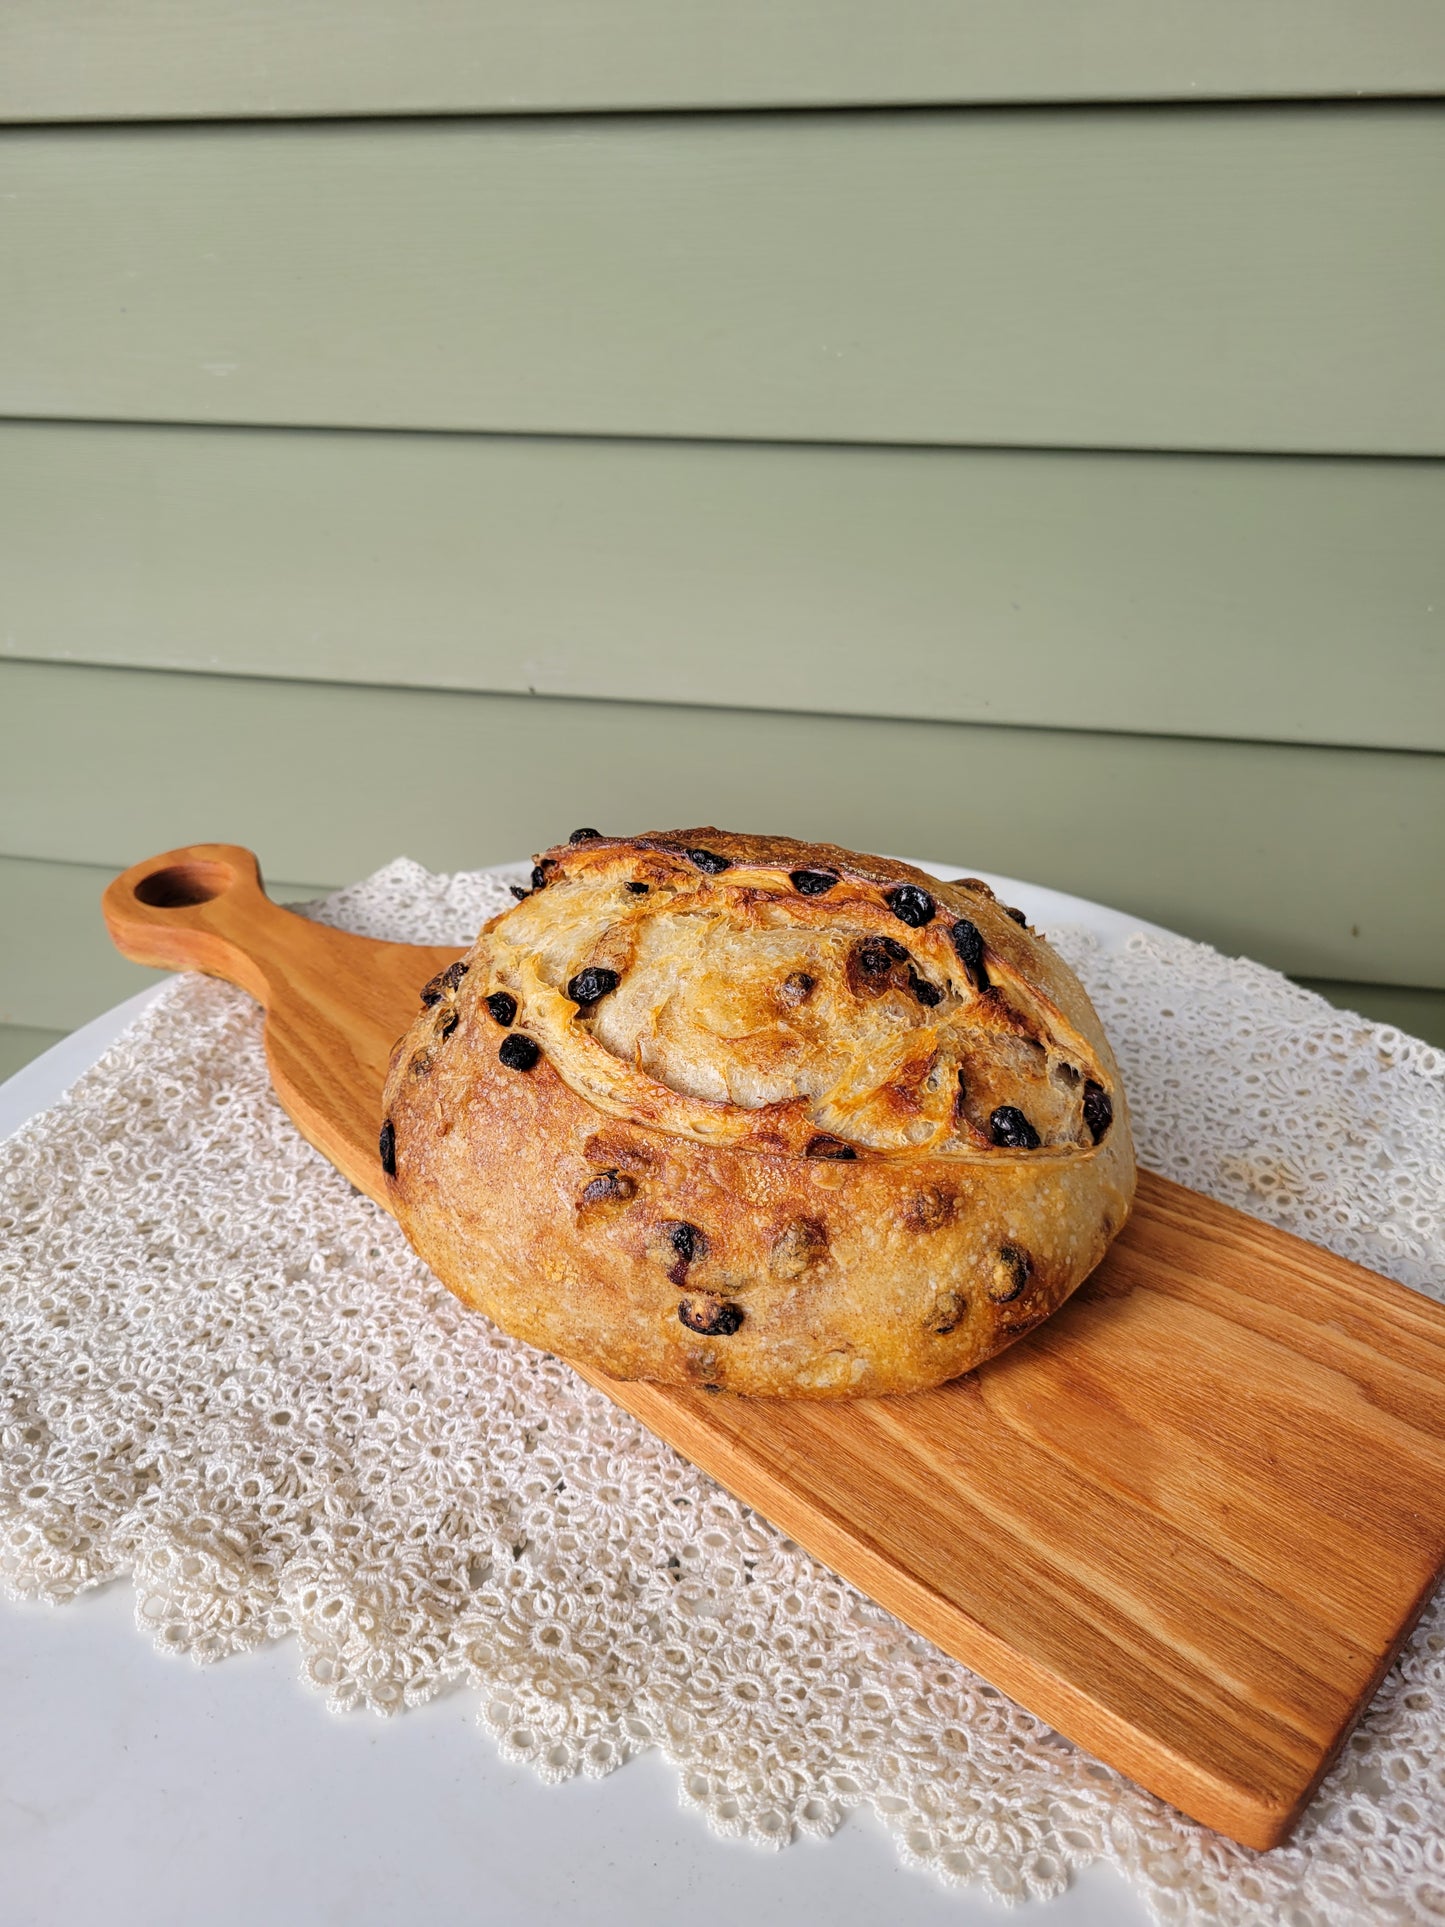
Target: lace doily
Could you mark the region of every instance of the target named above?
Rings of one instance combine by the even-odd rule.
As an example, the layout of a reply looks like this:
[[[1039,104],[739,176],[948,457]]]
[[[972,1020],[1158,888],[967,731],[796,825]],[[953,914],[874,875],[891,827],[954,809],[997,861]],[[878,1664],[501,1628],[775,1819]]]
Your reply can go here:
[[[796,1832],[829,1833],[849,1806],[872,1803],[912,1862],[1003,1897],[1049,1896],[1098,1856],[1122,1868],[1163,1920],[1314,1924],[1445,1920],[1445,1609],[1431,1608],[1288,1847],[1258,1856],[1196,1826],[1092,1760],[862,1597],[569,1372],[462,1309],[413,1256],[395,1227],[302,1141],[270,1093],[255,1008],[240,991],[191,975],[176,980],[60,1104],[9,1141],[0,1194],[0,1582],[11,1596],[62,1600],[126,1573],[155,1642],[206,1661],[295,1634],[302,1670],[335,1707],[395,1711],[459,1679],[477,1688],[480,1721],[507,1754],[551,1778],[606,1773],[643,1747],[658,1746],[677,1767],[683,1796],[719,1830],[782,1845]],[[1185,941],[1138,935],[1118,949],[1060,930],[1049,933],[1088,985],[1121,1061],[1143,1159],[1155,1168],[1422,1290],[1445,1297],[1445,1054],[1332,1008],[1274,973]],[[504,875],[435,876],[401,861],[313,910],[364,934],[414,941],[465,941],[506,898]]]

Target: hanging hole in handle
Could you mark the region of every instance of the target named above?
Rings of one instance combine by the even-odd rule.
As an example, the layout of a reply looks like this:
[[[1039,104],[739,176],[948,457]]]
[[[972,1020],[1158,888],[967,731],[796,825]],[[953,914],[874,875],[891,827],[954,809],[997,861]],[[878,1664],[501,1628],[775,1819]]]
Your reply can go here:
[[[225,864],[204,860],[196,860],[168,866],[141,879],[134,887],[134,896],[141,904],[160,909],[174,909],[198,905],[213,900],[227,891],[236,881],[234,872]]]

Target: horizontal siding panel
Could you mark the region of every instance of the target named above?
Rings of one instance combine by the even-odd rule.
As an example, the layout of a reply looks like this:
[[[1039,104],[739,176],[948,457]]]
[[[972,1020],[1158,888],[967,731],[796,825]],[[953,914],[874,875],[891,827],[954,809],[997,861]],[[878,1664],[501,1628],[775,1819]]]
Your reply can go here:
[[[100,912],[100,895],[117,868],[24,861],[0,856],[0,1024],[70,1032],[127,997],[160,980],[163,974],[126,961],[108,942]]]
[[[1165,6],[1157,0],[1032,0],[1023,8],[1014,0],[730,0],[726,6],[681,5],[670,0],[362,0],[322,8],[287,0],[62,0],[7,0],[0,18],[0,118],[30,120],[802,106],[884,103],[1349,95],[1445,92],[1445,22],[1434,0],[1196,0]]]
[[[0,857],[0,1024],[69,1032],[165,975],[124,959],[110,942],[101,917],[100,900],[104,888],[123,865],[102,866]],[[290,903],[322,893],[319,887],[268,880],[268,889],[277,900]]]
[[[623,828],[718,821],[751,830],[781,830],[1000,871],[1080,893],[1303,975],[1445,986],[1445,898],[1437,888],[1445,831],[1445,757],[664,706],[337,686],[13,663],[0,664],[0,819],[9,855],[118,866],[184,841],[227,840],[250,844],[277,875],[358,876],[400,852],[443,870],[495,862],[549,843],[583,822]]]
[[[8,415],[768,439],[1423,454],[1445,451],[1444,106],[1006,111],[19,130],[0,136],[0,251],[7,269],[0,323],[0,412]]]
[[[41,1028],[12,1026],[0,1024],[0,1081],[6,1080],[62,1038],[64,1032]]]
[[[18,657],[524,693],[1445,750],[1445,463],[617,442],[0,423],[0,652]]]

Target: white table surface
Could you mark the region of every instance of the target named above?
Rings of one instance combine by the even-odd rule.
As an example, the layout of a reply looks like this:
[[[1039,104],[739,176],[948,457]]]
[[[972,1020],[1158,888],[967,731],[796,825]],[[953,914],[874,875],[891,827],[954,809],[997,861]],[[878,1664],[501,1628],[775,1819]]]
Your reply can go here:
[[[720,1927],[744,1918],[750,1926],[911,1927],[1145,1927],[1149,1914],[1121,1877],[1106,1865],[1089,1868],[1063,1898],[1009,1909],[900,1866],[883,1823],[860,1810],[828,1841],[801,1840],[780,1853],[717,1837],[679,1804],[675,1771],[654,1752],[603,1779],[549,1787],[501,1759],[474,1721],[474,1695],[466,1688],[386,1721],[365,1713],[334,1717],[298,1680],[291,1641],[209,1667],[156,1652],[134,1625],[131,1586],[124,1580],[63,1607],[0,1605],[0,1927],[56,1927],[98,1919],[117,1927],[299,1927],[311,1923],[398,1927],[439,1917],[453,1926],[522,1927],[567,1920],[607,1927]],[[57,1099],[158,992],[149,990],[75,1032],[0,1086],[0,1140]],[[1084,924],[1110,943],[1145,925],[1079,899],[979,872],[1038,926]],[[969,872],[928,864],[943,877]]]

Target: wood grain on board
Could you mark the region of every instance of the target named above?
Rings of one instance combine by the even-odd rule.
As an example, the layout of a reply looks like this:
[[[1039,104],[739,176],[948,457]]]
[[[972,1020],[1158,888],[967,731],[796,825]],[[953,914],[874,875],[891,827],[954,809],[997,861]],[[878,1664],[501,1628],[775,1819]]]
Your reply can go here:
[[[586,1377],[849,1580],[1077,1742],[1198,1820],[1258,1849],[1283,1840],[1437,1584],[1445,1555],[1445,1313],[1431,1301],[1172,1183],[1145,1174],[1134,1218],[1089,1283],[1040,1330],[979,1371],[933,1393],[836,1405],[743,1400]],[[457,949],[378,943],[311,924],[265,899],[252,855],[229,845],[199,845],[138,864],[107,889],[104,911],[115,942],[138,962],[206,970],[241,984],[267,1007],[267,1051],[279,1096],[306,1136],[360,1189],[384,1204],[376,1147],[383,1068],[423,983]]]

